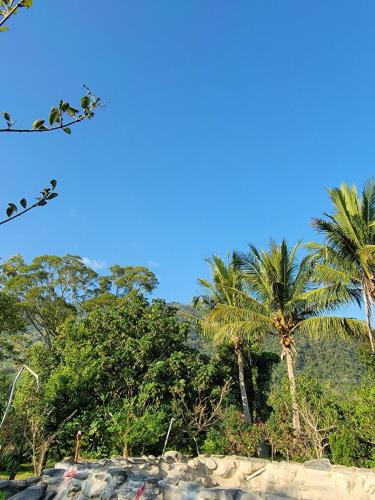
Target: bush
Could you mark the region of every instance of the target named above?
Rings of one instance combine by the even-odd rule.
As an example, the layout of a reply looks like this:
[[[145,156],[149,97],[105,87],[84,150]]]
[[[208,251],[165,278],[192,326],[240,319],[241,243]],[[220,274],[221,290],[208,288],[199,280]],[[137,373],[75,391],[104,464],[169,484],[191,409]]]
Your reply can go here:
[[[279,386],[275,387],[269,397],[269,402],[273,409],[272,413],[267,423],[268,438],[273,447],[289,458],[302,461],[314,458],[321,458],[328,453],[330,433],[337,429],[343,417],[343,412],[340,406],[338,398],[330,385],[326,383],[322,383],[317,380],[300,375],[296,378],[297,390],[297,400],[300,414],[301,432],[298,437],[294,435],[292,423],[292,407],[288,379],[283,379]]]
[[[265,439],[265,428],[264,424],[249,424],[245,422],[242,412],[238,411],[235,407],[229,407],[224,414],[222,420],[208,431],[207,435],[202,447],[202,452],[213,454],[234,454],[244,456],[256,456],[258,451],[259,444]]]

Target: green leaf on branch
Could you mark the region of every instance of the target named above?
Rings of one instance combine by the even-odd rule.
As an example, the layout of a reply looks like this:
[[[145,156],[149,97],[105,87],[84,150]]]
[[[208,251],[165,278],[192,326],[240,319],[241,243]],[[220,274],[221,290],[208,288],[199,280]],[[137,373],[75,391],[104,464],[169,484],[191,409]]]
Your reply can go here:
[[[0,32],[4,32],[9,30],[10,29],[6,26],[1,26],[0,28]]]
[[[69,127],[65,127],[64,129],[63,127],[63,131],[68,134],[70,135],[71,133],[71,129]]]
[[[73,116],[71,117],[75,117],[76,115],[79,111],[79,110],[72,107],[69,107],[67,110],[68,115]]]
[[[8,203],[8,206],[6,210],[6,214],[9,218],[10,217],[16,212],[17,212],[17,206],[13,203]]]
[[[35,129],[39,129],[44,125],[45,121],[46,120],[40,119],[33,121],[32,128]]]
[[[59,112],[58,108],[54,107],[51,110],[49,117],[49,122],[51,126],[56,122],[59,117]]]
[[[89,97],[87,96],[83,96],[81,99],[81,107],[84,109],[89,107],[90,103],[91,102]]]
[[[31,0],[24,0],[23,2],[23,6],[27,8],[31,8],[32,6],[33,1]]]
[[[12,121],[11,120],[10,114],[8,112],[4,112],[3,115],[4,119],[8,122]]]
[[[46,197],[46,200],[51,200],[57,197],[58,195],[58,193],[54,192],[50,194]]]

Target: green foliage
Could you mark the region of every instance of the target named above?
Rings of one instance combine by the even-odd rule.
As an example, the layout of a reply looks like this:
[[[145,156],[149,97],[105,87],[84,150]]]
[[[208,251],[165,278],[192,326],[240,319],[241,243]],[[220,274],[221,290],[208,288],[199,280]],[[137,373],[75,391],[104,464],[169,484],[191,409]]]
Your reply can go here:
[[[43,188],[39,195],[36,199],[37,201],[28,207],[28,203],[26,199],[22,198],[19,203],[23,210],[18,213],[18,208],[16,203],[10,202],[9,201],[8,206],[5,211],[8,219],[1,221],[0,224],[1,225],[29,211],[34,208],[47,205],[47,203],[58,196],[58,193],[54,191],[58,182],[54,179],[50,181],[50,187]]]
[[[85,84],[86,94],[81,99],[81,109],[74,107],[67,101],[60,99],[58,105],[52,107],[47,119],[39,118],[33,121],[31,128],[27,129],[17,129],[14,127],[16,120],[12,118],[9,112],[3,112],[3,117],[6,124],[6,128],[0,129],[0,132],[49,132],[55,130],[61,130],[70,135],[71,133],[71,126],[88,119],[92,119],[95,115],[95,110],[102,106],[100,97],[96,97]]]
[[[234,454],[244,456],[256,456],[260,443],[264,440],[265,434],[265,428],[263,424],[258,424],[250,425],[244,421],[243,415],[234,407],[229,407],[218,424],[210,428],[202,447],[201,452],[213,454]]]
[[[325,239],[324,243],[311,243],[305,246],[311,250],[310,259],[316,262],[315,271],[315,280],[332,289],[335,295],[339,294],[346,295],[347,301],[354,300],[359,303],[363,300],[365,304],[369,340],[373,352],[375,352],[375,343],[373,337],[371,322],[372,306],[375,300],[375,180],[370,180],[359,195],[355,186],[350,187],[346,184],[342,184],[339,188],[330,189],[329,193],[334,211],[332,215],[326,215],[326,219],[313,219],[313,225],[318,232],[324,235]]]
[[[143,404],[136,398],[130,398],[124,401],[123,407],[112,415],[112,422],[109,426],[108,431],[112,433],[113,447],[113,452],[121,453],[125,456],[134,456],[134,451],[137,450],[139,454],[143,454],[146,448],[149,450],[154,448],[156,452],[160,451],[160,445],[165,435],[165,430],[169,423],[166,412],[161,408],[150,407],[145,409]]]
[[[374,467],[375,463],[375,436],[374,419],[375,397],[375,385],[373,379],[365,379],[361,385],[352,389],[347,398],[343,399],[341,405],[345,415],[345,420],[339,428],[337,434],[332,436],[330,441],[333,462],[345,465],[364,467]]]
[[[0,267],[0,283],[3,289],[3,293],[11,300],[15,301],[15,306],[27,329],[32,328],[51,348],[53,338],[57,335],[59,326],[69,317],[77,313],[77,305],[92,294],[95,285],[96,273],[84,264],[80,257],[69,255],[61,257],[48,255],[36,257],[30,264],[26,264],[22,257],[18,255],[7,260]]]
[[[72,453],[75,433],[79,430],[84,434],[82,452],[92,456],[116,454],[126,451],[133,454],[161,452],[171,416],[176,418],[170,442],[172,446],[187,450],[195,449],[194,439],[202,440],[207,430],[206,426],[196,426],[195,410],[202,409],[204,418],[210,422],[225,404],[226,392],[221,390],[229,377],[224,368],[186,346],[187,326],[176,319],[176,310],[158,299],[150,303],[139,294],[132,292],[121,298],[116,298],[111,307],[96,309],[83,318],[68,318],[54,337],[52,351],[40,344],[33,346],[27,361],[40,376],[41,390],[37,394],[29,381],[24,380],[14,402],[14,408],[20,420],[28,423],[26,433],[37,432],[39,454],[45,444],[50,442],[51,453],[59,456]]]
[[[297,437],[293,432],[293,416],[291,396],[288,390],[288,384],[286,379],[282,380],[279,386],[274,387],[269,398],[269,403],[272,408],[272,414],[267,422],[268,438],[270,442],[276,449],[294,460],[305,460],[315,458],[322,458],[328,450],[330,434],[336,430],[345,418],[339,399],[329,384],[301,375],[297,379],[297,392],[296,396],[301,422],[301,429]]]

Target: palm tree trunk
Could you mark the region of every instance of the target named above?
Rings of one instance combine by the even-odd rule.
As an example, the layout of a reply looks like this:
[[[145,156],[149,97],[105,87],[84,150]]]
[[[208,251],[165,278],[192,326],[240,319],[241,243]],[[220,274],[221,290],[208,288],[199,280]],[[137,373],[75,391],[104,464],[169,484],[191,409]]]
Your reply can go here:
[[[235,347],[235,351],[237,356],[237,360],[239,376],[239,382],[242,402],[245,421],[248,423],[252,423],[252,420],[250,412],[247,394],[246,389],[244,373],[244,362],[242,349],[240,345],[236,343]]]
[[[301,430],[299,411],[297,402],[296,389],[296,385],[293,359],[291,351],[289,348],[283,348],[286,356],[287,368],[290,386],[290,390],[292,402],[293,427],[296,434],[299,434]]]
[[[369,296],[366,283],[364,283],[363,286],[363,296],[365,305],[366,315],[366,319],[369,337],[372,352],[375,353],[375,349],[372,331],[371,318],[371,309],[372,305],[371,303],[371,299]]]

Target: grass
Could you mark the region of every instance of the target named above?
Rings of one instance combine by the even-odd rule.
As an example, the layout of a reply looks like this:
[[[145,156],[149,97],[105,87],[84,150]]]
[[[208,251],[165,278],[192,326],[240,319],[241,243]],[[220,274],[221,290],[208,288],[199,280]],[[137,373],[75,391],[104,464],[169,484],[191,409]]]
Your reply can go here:
[[[29,477],[34,476],[34,470],[32,464],[21,464],[15,478],[20,480],[25,479]],[[8,479],[9,475],[6,471],[2,470],[0,470],[0,479]],[[1,492],[0,495],[0,500],[3,500],[1,496]]]

